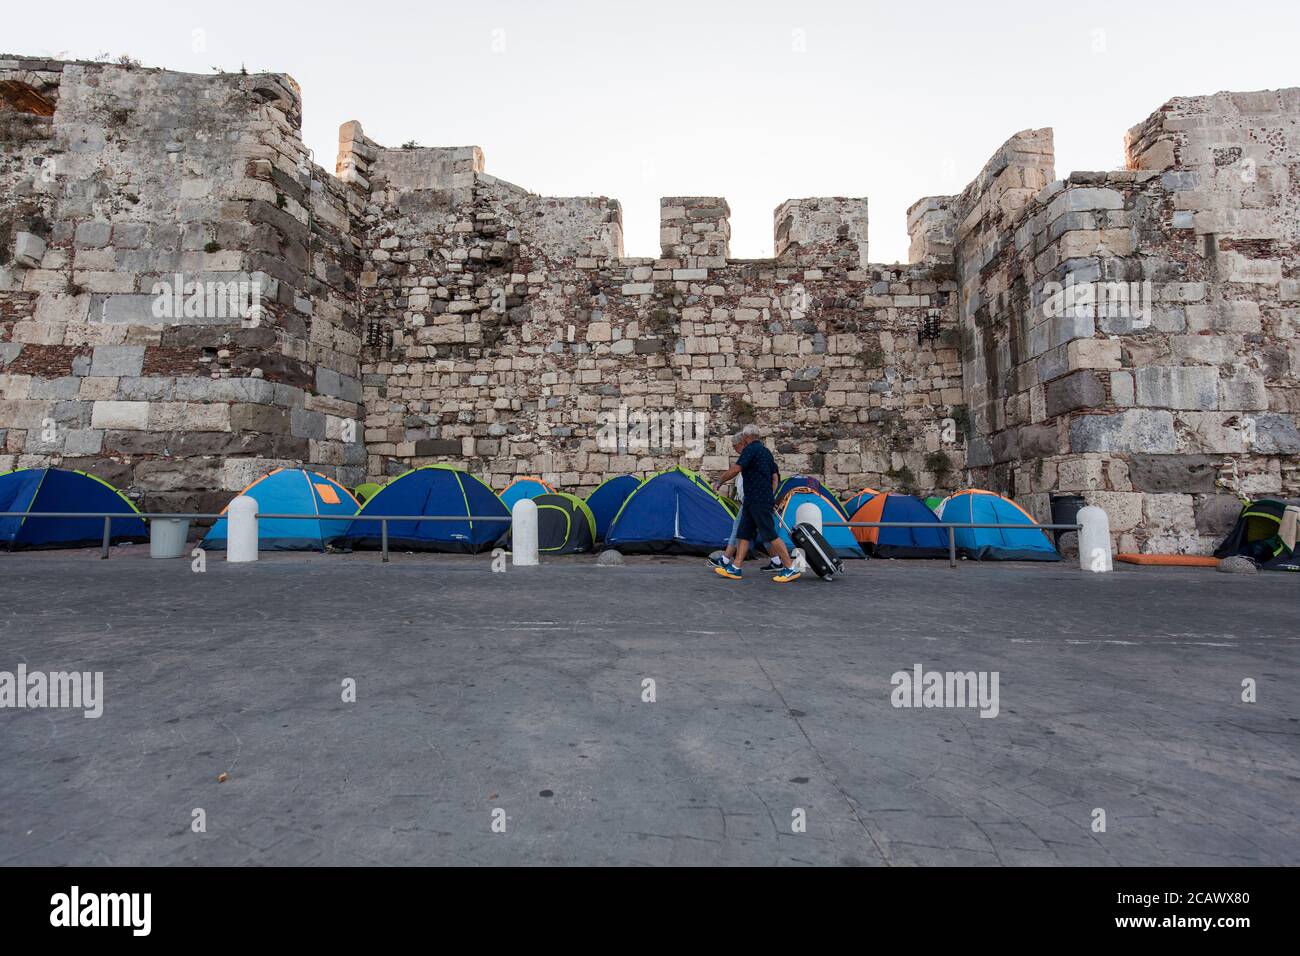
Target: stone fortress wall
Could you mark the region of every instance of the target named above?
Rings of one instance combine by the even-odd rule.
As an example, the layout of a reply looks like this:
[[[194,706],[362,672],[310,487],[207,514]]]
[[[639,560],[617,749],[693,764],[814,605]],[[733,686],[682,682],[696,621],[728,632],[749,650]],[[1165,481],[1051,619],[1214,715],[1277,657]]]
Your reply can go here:
[[[1106,508],[1121,550],[1205,554],[1233,521],[1240,505],[1226,487],[1254,496],[1300,495],[1300,93],[1291,90],[1175,98],[1127,134],[1127,170],[1054,177],[1051,130],[1026,131],[1011,137],[962,195],[926,201],[929,231],[950,242],[960,281],[959,310],[964,385],[973,424],[967,459],[976,482],[1012,495],[1046,518],[1049,494],[1075,493]],[[1104,308],[1099,297],[1063,310],[1049,305],[1049,294],[1064,284],[1129,291],[1141,297],[1144,310]]]
[[[731,259],[728,205],[720,196],[663,198],[659,257],[624,257],[620,204],[608,198],[545,198],[487,174],[479,148],[383,148],[353,122],[342,125],[334,175],[323,170],[301,143],[299,89],[285,75],[188,75],[126,66],[0,58],[0,469],[51,463],[93,471],[140,496],[151,510],[216,508],[268,466],[304,462],[350,485],[430,462],[454,462],[501,488],[517,475],[536,474],[570,489],[588,490],[609,476],[684,463],[708,471],[724,468],[727,433],[752,420],[769,433],[785,473],[812,472],[840,492],[867,486],[940,493],[973,483],[1010,494],[1047,519],[1051,494],[1078,494],[1105,506],[1124,550],[1204,551],[1237,507],[1215,479],[1233,475],[1247,493],[1300,494],[1300,301],[1297,265],[1299,91],[1178,98],[1129,134],[1129,170],[1055,178],[1050,129],[1014,135],[960,196],[923,198],[908,214],[912,264],[870,263],[866,198],[789,199],[774,212],[774,259]],[[251,315],[159,314],[159,286],[247,281],[259,294]],[[1049,282],[1150,284],[1152,307],[1139,318],[1100,316],[1087,305],[1048,309]]]

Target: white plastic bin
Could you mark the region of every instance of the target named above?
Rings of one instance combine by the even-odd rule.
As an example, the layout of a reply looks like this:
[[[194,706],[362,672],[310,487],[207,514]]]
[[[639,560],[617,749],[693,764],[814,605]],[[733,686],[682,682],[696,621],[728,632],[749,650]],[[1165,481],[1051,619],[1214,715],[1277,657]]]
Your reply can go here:
[[[150,518],[150,557],[156,559],[179,558],[186,556],[190,520],[183,518]]]

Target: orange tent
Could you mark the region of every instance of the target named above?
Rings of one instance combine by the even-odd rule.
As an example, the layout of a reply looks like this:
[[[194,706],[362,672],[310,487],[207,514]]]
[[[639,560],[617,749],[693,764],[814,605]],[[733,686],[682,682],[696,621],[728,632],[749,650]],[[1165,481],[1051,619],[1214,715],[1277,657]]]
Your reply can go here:
[[[879,528],[852,528],[854,537],[877,557],[914,557],[919,558],[942,557],[947,555],[947,535],[940,525],[938,517],[920,500],[914,496],[892,493],[881,493],[865,502],[850,518],[850,522],[888,522],[917,523],[919,527]]]
[[[869,499],[879,495],[879,491],[868,487],[861,490],[855,494],[843,500],[842,505],[842,510],[851,515]]]

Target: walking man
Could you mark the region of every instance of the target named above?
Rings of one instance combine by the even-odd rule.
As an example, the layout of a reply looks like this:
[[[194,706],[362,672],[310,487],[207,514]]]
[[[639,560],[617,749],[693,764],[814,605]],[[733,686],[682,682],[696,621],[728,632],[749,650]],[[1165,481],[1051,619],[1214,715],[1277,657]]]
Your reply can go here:
[[[776,471],[775,460],[758,436],[756,427],[751,425],[742,432],[737,463],[712,482],[715,489],[741,474],[745,494],[736,531],[736,547],[734,559],[714,568],[716,574],[732,579],[741,579],[741,567],[752,543],[756,540],[766,543],[769,553],[780,561],[781,570],[771,579],[778,583],[788,583],[798,579],[800,573],[795,569],[784,543],[776,532],[774,518],[773,483]]]
[[[737,474],[734,479],[735,485],[735,498],[741,505],[734,519],[725,550],[721,555],[710,556],[709,563],[714,567],[723,567],[734,562],[736,551],[738,530],[740,526],[745,496],[743,474]],[[732,447],[738,457],[742,451],[746,440],[746,433],[742,431],[731,436]],[[769,563],[763,566],[762,571],[771,573],[780,571],[784,568],[777,555],[771,554]],[[774,472],[772,480],[774,493],[780,482],[779,472]],[[750,424],[747,428],[750,434],[757,436],[757,427]],[[715,488],[726,483],[720,478]]]
[[[731,563],[734,557],[736,547],[737,535],[740,525],[744,499],[744,482],[743,475],[737,474],[735,478],[735,498],[741,505],[734,519],[723,556],[714,556],[709,559],[710,564],[715,567],[721,567]],[[731,444],[738,457],[744,446],[744,433],[738,432],[731,436]],[[723,481],[714,483],[715,489],[719,488]]]

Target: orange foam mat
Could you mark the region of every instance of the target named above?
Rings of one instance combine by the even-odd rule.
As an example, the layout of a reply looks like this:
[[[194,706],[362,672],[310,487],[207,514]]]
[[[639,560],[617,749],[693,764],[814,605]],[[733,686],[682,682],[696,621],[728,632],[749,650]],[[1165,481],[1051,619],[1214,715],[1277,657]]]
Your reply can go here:
[[[1188,555],[1169,555],[1122,553],[1114,555],[1116,560],[1138,565],[1177,566],[1194,567],[1217,567],[1219,560],[1213,557]]]

